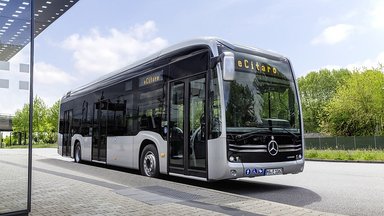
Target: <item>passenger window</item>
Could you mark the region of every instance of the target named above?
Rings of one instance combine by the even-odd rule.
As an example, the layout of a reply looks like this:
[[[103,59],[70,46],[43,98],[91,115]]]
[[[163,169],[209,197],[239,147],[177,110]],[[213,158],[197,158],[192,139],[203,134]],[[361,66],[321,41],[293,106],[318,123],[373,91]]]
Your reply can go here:
[[[165,86],[157,85],[156,87],[152,87],[145,92],[140,93],[139,98],[139,111],[140,121],[139,119],[140,126],[140,130],[148,130],[156,132],[162,134],[163,131],[162,126],[162,119],[166,119],[165,114],[166,113],[164,105],[165,95]]]

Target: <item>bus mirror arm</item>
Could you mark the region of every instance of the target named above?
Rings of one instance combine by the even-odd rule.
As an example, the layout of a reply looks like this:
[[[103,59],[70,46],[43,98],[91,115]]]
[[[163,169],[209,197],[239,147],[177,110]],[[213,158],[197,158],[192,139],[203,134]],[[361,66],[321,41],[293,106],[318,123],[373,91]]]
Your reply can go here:
[[[218,63],[223,61],[225,55],[226,54],[222,53],[218,56],[212,57],[210,60],[210,68],[213,69]]]

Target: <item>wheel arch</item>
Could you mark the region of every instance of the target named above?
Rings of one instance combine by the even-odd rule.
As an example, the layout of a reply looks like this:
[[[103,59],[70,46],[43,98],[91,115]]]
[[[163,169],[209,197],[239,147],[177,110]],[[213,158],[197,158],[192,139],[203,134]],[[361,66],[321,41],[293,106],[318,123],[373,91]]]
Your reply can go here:
[[[162,136],[158,133],[150,131],[140,131],[139,134],[135,136],[133,142],[136,143],[136,144],[133,150],[134,154],[133,157],[133,164],[134,168],[139,169],[140,169],[139,164],[140,166],[140,157],[143,150],[148,144],[150,144],[154,145],[158,153],[157,155],[159,159],[160,173],[165,174],[167,173],[167,156],[166,158],[167,150],[167,143]]]
[[[145,146],[153,144],[156,149],[158,153],[159,154],[159,151],[155,142],[149,139],[144,139],[141,143],[139,150],[138,163],[139,165],[140,163],[140,157],[144,148],[145,148]],[[158,154],[158,158],[159,156]]]
[[[145,176],[156,177],[160,174],[160,155],[159,150],[156,144],[156,143],[151,140],[147,139],[146,139],[141,142],[139,153],[140,151],[138,164],[139,166],[139,170],[141,174]],[[145,162],[143,162],[144,152],[146,156],[147,152],[148,154],[148,151],[152,151],[153,154],[154,152],[155,161],[156,159],[155,168],[156,166],[153,176],[150,174],[146,173],[144,166],[146,166],[147,168],[148,165],[141,164]],[[151,164],[150,166],[152,167],[152,162],[149,163]]]

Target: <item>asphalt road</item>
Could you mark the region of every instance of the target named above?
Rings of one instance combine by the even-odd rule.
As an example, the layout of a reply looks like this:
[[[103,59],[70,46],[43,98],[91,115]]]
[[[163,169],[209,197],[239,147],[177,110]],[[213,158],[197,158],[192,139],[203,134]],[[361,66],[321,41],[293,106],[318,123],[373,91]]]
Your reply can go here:
[[[210,183],[169,176],[161,176],[162,179],[172,182],[178,182],[247,196],[311,209],[326,212],[350,215],[384,215],[384,164],[351,163],[329,162],[317,162],[307,161],[304,172],[296,175],[273,176],[254,178],[247,178],[236,180],[229,180]],[[118,183],[122,179],[113,179],[116,177],[105,175],[102,173],[93,173],[93,175],[106,180]],[[138,171],[109,167],[110,168],[139,175]],[[57,156],[55,152],[50,152],[53,157],[67,160],[69,159]],[[58,162],[55,166],[61,166]]]
[[[384,215],[384,164],[351,163],[329,162],[319,162],[307,161],[304,172],[296,175],[274,176],[254,178],[249,178],[211,183],[205,183],[187,182],[193,184],[200,184],[201,186],[252,197],[311,209],[327,212],[350,215]]]

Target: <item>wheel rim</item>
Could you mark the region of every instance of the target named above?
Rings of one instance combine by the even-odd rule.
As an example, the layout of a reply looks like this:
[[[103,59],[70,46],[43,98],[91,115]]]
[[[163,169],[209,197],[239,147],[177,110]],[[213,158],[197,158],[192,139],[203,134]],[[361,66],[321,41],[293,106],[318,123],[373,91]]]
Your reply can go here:
[[[156,159],[154,154],[152,154],[154,153],[150,151],[146,153],[143,161],[143,165],[144,171],[147,176],[153,176],[155,174],[156,164]]]

